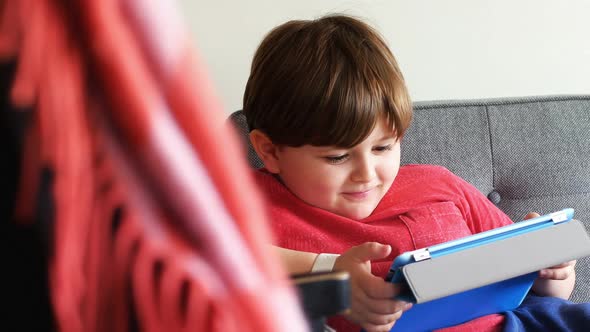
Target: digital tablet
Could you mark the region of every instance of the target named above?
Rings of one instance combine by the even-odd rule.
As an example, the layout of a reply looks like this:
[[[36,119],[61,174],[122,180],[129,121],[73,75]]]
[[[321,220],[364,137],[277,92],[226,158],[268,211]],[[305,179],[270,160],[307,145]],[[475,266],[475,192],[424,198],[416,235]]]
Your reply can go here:
[[[573,219],[574,209],[565,209],[560,211],[451,241],[401,254],[393,262],[386,280],[404,285],[398,298],[414,303],[413,308],[404,313],[394,326],[393,331],[426,331],[460,324],[481,316],[514,309],[523,301],[537,276],[538,270],[590,255],[590,239],[583,225],[578,221]]]

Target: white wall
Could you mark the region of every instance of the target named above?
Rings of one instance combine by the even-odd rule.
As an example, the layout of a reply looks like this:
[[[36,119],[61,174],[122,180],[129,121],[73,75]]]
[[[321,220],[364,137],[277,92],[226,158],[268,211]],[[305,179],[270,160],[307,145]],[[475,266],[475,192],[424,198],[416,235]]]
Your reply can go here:
[[[556,94],[590,94],[590,0],[367,0],[363,1],[313,0],[218,0],[214,1],[194,0],[181,0],[180,3],[194,36],[196,47],[209,68],[209,72],[227,112],[241,108],[243,93],[254,51],[265,34],[273,27],[287,20],[315,18],[327,13],[341,12],[363,17],[383,34],[397,58],[405,77],[414,100],[453,99]]]

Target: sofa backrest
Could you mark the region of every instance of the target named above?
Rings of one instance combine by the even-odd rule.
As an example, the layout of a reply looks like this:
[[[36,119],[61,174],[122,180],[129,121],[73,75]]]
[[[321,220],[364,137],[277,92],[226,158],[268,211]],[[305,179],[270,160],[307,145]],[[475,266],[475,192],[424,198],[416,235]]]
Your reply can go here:
[[[527,212],[536,211],[542,214],[568,207],[576,208],[576,218],[590,223],[590,96],[556,96],[551,97],[513,98],[467,101],[420,102],[415,104],[414,120],[402,144],[402,164],[413,163],[423,163],[443,165],[475,186],[515,221],[519,221]]]
[[[471,183],[515,221],[520,221],[528,212],[535,211],[543,214],[570,207],[575,209],[575,218],[583,222],[590,232],[590,95],[565,95],[561,96],[549,96],[468,100],[418,102],[414,104],[414,119],[402,142],[402,164],[418,163],[442,165]],[[582,258],[577,264],[577,285],[571,299],[577,302],[590,302],[590,258]],[[243,114],[239,111],[232,114],[231,118],[241,133],[248,151],[249,162],[254,167],[261,167],[262,163],[249,145],[247,134],[248,130]]]

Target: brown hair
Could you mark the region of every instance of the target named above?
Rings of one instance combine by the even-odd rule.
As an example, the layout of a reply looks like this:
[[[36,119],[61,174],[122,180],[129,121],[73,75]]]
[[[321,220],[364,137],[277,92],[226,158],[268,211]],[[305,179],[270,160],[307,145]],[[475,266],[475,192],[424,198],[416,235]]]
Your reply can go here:
[[[338,15],[325,17],[310,21],[290,21],[275,28],[264,39],[255,54],[245,92],[243,109],[251,130],[258,129],[266,133],[275,144],[295,147],[305,145],[351,147],[361,142],[370,134],[378,120],[384,117],[398,138],[402,137],[411,120],[412,107],[402,74],[393,55],[379,34],[367,24],[351,17]]]

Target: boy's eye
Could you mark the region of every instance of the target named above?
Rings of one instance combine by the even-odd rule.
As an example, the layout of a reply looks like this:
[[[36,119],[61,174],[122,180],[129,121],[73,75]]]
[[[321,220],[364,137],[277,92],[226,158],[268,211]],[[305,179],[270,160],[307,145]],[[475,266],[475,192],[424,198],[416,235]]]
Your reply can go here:
[[[376,151],[380,152],[392,150],[392,144],[388,144],[388,145],[381,146],[377,146],[373,148]]]
[[[337,164],[346,160],[349,156],[348,154],[344,154],[342,155],[334,156],[330,156],[324,157],[329,163],[333,164]]]

